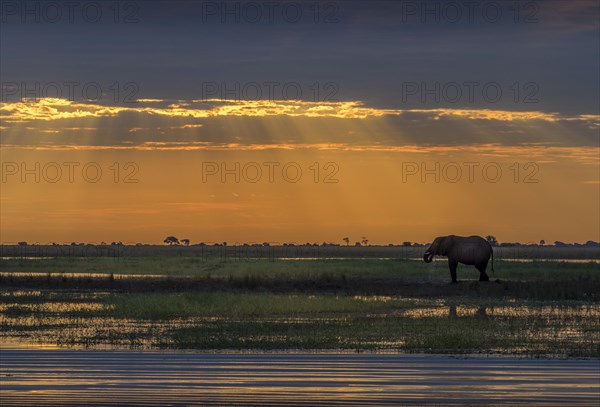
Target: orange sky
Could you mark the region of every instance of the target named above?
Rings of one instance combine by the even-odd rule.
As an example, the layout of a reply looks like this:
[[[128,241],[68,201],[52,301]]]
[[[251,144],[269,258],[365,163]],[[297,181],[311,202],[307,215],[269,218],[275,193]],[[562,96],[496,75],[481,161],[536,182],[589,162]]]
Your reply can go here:
[[[428,242],[439,234],[493,234],[501,241],[539,242],[600,240],[600,183],[598,147],[571,142],[598,130],[598,116],[566,116],[555,113],[446,109],[402,111],[367,108],[358,102],[314,104],[306,102],[216,102],[211,106],[180,102],[143,102],[135,106],[109,107],[50,99],[1,105],[2,123],[0,226],[1,242],[90,242],[111,241],[159,243],[169,234],[196,242],[337,242],[347,235],[354,242],[364,236],[372,243]],[[222,164],[234,172],[221,179]],[[421,179],[423,167],[434,171]],[[103,175],[92,183],[99,166]],[[24,178],[22,165],[31,170]],[[73,168],[73,181],[69,181],[69,168]],[[133,171],[130,182],[124,178]]]

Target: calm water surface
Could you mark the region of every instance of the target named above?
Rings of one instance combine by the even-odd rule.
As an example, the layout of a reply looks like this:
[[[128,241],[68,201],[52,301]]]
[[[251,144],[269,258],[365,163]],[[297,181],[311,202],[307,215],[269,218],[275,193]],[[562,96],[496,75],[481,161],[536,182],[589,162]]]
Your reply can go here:
[[[296,406],[329,405],[420,405],[432,403],[439,405],[457,404],[502,405],[582,405],[597,406],[599,402],[600,369],[598,360],[562,360],[485,357],[461,358],[432,355],[349,354],[202,354],[179,352],[130,351],[88,351],[41,349],[2,349],[0,370],[2,389],[0,400],[1,405],[144,405],[153,406],[176,405],[273,405]]]

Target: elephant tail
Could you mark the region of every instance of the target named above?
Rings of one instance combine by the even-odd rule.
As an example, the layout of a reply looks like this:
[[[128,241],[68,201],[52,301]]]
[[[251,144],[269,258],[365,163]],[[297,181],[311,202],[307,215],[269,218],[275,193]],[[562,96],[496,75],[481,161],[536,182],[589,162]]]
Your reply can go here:
[[[494,255],[493,248],[490,243],[491,258],[492,262],[491,265],[491,269],[493,273],[495,273],[494,270]]]

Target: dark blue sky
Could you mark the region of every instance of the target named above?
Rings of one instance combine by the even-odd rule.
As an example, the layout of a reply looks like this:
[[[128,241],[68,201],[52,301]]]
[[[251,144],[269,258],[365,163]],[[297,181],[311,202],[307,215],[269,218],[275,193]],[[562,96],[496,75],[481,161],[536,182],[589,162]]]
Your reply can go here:
[[[339,88],[335,96],[341,100],[360,100],[374,107],[405,108],[464,107],[516,110],[537,110],[576,114],[599,114],[599,3],[595,1],[517,1],[518,16],[513,1],[482,2],[468,8],[463,1],[450,2],[458,6],[452,9],[447,2],[379,1],[343,1],[318,3],[319,16],[315,17],[315,2],[285,2],[268,16],[267,2],[257,2],[250,6],[246,2],[158,1],[121,2],[116,24],[112,2],[90,2],[102,5],[103,15],[98,22],[87,21],[82,10],[75,10],[71,24],[64,8],[59,22],[50,22],[49,11],[42,11],[42,2],[28,2],[29,9],[39,7],[40,23],[31,15],[24,16],[21,3],[3,1],[0,34],[2,82],[97,82],[105,86],[133,81],[139,85],[138,98],[201,99],[203,83],[272,82],[302,84],[303,99],[313,99],[309,84],[335,82]],[[477,82],[473,102],[465,95],[454,104],[442,96],[439,103],[430,96],[424,104],[418,94],[403,98],[403,82],[423,83],[432,88],[452,82],[460,84],[462,92],[467,92],[465,82]],[[503,94],[497,103],[484,100],[481,87],[487,83],[499,84]],[[255,8],[264,14],[258,23],[252,23]],[[303,13],[296,23],[294,13],[299,3]],[[527,95],[532,96],[533,103],[522,103]],[[521,92],[515,97],[515,82]],[[225,6],[231,13],[219,13]],[[498,8],[503,15],[496,19]],[[87,20],[93,10],[88,8]],[[455,12],[463,13],[459,20]]]

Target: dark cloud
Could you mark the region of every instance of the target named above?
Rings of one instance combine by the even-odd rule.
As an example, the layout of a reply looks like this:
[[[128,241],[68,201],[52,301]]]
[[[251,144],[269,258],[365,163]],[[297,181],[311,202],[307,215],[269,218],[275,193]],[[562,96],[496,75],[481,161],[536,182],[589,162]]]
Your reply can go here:
[[[318,20],[303,18],[295,24],[277,16],[274,22],[249,23],[242,18],[239,23],[207,13],[207,7],[232,7],[233,11],[249,2],[205,2],[201,1],[167,2],[160,1],[138,2],[137,22],[115,24],[108,16],[98,23],[19,23],[15,18],[0,25],[0,37],[2,82],[28,83],[99,82],[104,89],[115,83],[135,82],[139,88],[136,97],[175,99],[196,99],[202,97],[203,87],[208,82],[222,83],[227,87],[254,82],[298,83],[302,87],[304,100],[314,100],[315,94],[311,89],[333,81],[338,87],[335,97],[341,100],[361,100],[375,107],[398,108],[487,108],[513,110],[536,110],[574,114],[596,114],[600,108],[599,15],[597,1],[550,1],[525,2],[479,1],[472,24],[467,17],[452,23],[438,11],[457,3],[466,12],[465,4],[474,2],[397,1],[282,2],[301,5],[307,16],[315,3],[321,8]],[[455,103],[415,98],[403,101],[402,88],[408,82],[416,82],[430,88],[451,83],[498,83],[504,94],[498,101],[490,103],[479,94],[472,103],[465,98]],[[523,103],[524,85],[533,82],[538,88],[535,106]],[[503,13],[498,22],[487,21],[481,14],[484,7],[492,8],[499,4]],[[408,12],[414,4],[419,9],[434,9],[434,15],[423,23],[420,16]],[[320,21],[330,14],[335,16],[335,22]],[[535,11],[535,22],[525,22]],[[510,9],[519,4],[518,16]],[[518,96],[512,90],[515,86],[521,90]]]

